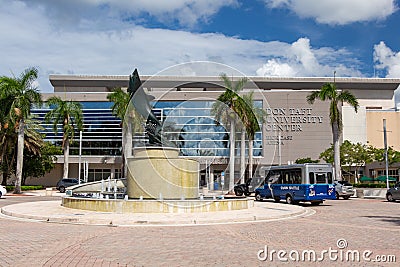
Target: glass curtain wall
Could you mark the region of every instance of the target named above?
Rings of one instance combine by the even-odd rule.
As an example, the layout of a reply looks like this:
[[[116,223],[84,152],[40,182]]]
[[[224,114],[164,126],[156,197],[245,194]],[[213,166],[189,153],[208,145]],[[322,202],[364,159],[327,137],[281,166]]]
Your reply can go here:
[[[121,123],[119,119],[112,115],[111,108],[112,103],[108,102],[80,102],[83,106],[84,129],[82,135],[82,155],[89,156],[117,156],[121,155],[121,140],[122,136]],[[46,135],[45,140],[53,143],[61,147],[62,143],[62,137],[63,133],[61,124],[58,125],[57,135],[54,133],[52,124],[47,124],[43,123],[45,130],[42,132]],[[79,132],[76,131],[74,141],[70,147],[70,155],[79,155]],[[43,121],[45,114],[51,109],[35,109],[31,112],[37,116],[38,116],[38,119]]]
[[[181,156],[194,157],[215,156],[220,157],[229,157],[229,133],[223,125],[218,125],[211,114],[211,111],[214,101],[159,101],[154,104],[154,113],[164,124],[163,130],[168,139],[174,143],[180,148]],[[253,153],[254,157],[262,156],[262,133],[257,131],[253,145],[254,148]],[[237,134],[236,154],[240,155],[240,133]],[[246,155],[248,155],[248,146],[246,146]],[[262,105],[261,101],[258,101],[257,105]]]
[[[217,125],[211,113],[212,105],[214,101],[160,101],[155,103],[153,112],[163,124],[163,130],[168,139],[181,149],[181,156],[194,157],[210,156],[223,157],[229,157],[229,133],[223,125]],[[84,126],[82,138],[82,156],[121,156],[121,140],[122,138],[121,121],[111,114],[111,102],[81,102],[83,106]],[[61,147],[62,143],[62,124],[58,125],[58,134],[53,133],[52,124],[47,124],[43,123],[45,139]],[[253,144],[255,157],[262,156],[262,133],[257,131]],[[70,155],[79,155],[79,131],[75,135],[75,142],[71,144],[70,151]],[[43,120],[44,116],[51,109],[35,109],[31,112],[37,116],[39,120]],[[143,136],[139,132],[134,138],[134,143],[140,143],[144,141]],[[240,155],[240,134],[238,131],[237,135],[236,154]],[[257,105],[261,105],[261,101],[256,101]],[[248,146],[246,146],[246,155],[248,155]]]

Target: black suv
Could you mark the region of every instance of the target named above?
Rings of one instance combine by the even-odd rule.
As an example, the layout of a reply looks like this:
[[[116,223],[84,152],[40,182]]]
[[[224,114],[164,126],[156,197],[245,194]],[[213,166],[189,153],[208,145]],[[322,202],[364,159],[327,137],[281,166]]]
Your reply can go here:
[[[60,191],[62,193],[64,193],[66,188],[70,186],[76,185],[79,184],[79,180],[76,178],[62,178],[57,182],[56,189]]]
[[[245,184],[236,184],[234,187],[234,191],[236,196],[242,196],[244,194],[245,196],[249,196],[251,194],[252,190],[252,186],[250,185],[252,180],[253,179],[248,179]]]

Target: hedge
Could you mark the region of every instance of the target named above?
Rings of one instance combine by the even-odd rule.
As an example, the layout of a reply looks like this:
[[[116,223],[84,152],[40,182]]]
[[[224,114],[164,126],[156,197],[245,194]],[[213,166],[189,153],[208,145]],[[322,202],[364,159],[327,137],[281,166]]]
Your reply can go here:
[[[353,187],[360,188],[386,188],[386,183],[356,183],[358,184],[353,184]],[[389,185],[390,187],[394,186],[395,182],[390,182]]]
[[[34,185],[28,186],[24,185],[26,186],[21,186],[21,190],[24,191],[39,190],[44,189],[44,186],[40,185]],[[7,187],[6,185],[6,189],[9,193],[10,192],[14,191],[15,186],[8,185]]]

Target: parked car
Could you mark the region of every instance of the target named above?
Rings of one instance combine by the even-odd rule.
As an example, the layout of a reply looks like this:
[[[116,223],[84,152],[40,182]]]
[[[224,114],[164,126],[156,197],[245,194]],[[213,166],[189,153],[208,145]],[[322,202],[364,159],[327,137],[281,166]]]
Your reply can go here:
[[[76,178],[62,178],[57,182],[56,189],[60,191],[62,193],[63,193],[67,190],[65,190],[67,187],[79,184],[79,180]],[[83,183],[82,180],[81,183]]]
[[[400,200],[400,182],[397,182],[394,186],[388,189],[386,195],[386,199],[391,202],[393,201]]]
[[[353,194],[354,196],[354,190],[352,184],[347,181],[343,181],[345,180],[341,181],[334,181],[336,199],[339,199],[341,197],[344,199],[349,199]]]
[[[1,198],[3,194],[4,196],[7,192],[6,188],[1,185],[0,186],[0,198]]]

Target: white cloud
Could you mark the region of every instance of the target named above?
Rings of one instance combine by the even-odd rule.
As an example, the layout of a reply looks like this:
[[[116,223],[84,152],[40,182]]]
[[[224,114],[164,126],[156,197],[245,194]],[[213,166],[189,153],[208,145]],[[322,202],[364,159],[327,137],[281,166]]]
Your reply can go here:
[[[107,27],[107,24],[114,18],[122,18],[127,21],[139,18],[146,22],[142,15],[150,15],[155,19],[159,21],[168,23],[176,21],[181,25],[191,27],[200,21],[206,21],[223,7],[228,6],[238,6],[237,0],[221,0],[217,1],[211,0],[117,0],[119,1],[111,0],[40,0],[20,0],[32,7],[40,6],[51,16],[54,22],[61,22],[62,25],[69,24],[75,27],[78,25],[84,28],[87,24],[95,25],[91,22],[95,21],[98,26]]]
[[[343,25],[355,22],[366,21],[382,20],[394,13],[397,9],[395,2],[395,0],[334,0],[336,1],[328,0],[264,0],[267,6],[271,8],[286,8],[296,13],[299,17],[315,19],[318,23],[334,25]]]
[[[310,76],[332,76],[335,70],[339,76],[361,76],[360,72],[352,68],[347,67],[342,63],[340,63],[341,58],[344,58],[348,52],[341,50],[336,51],[330,48],[311,49],[310,40],[307,38],[301,38],[284,49],[284,56],[277,59],[271,59],[256,71],[259,76],[279,76],[286,77],[301,76],[305,77]],[[337,57],[330,62],[326,62],[326,57]],[[353,62],[355,65],[357,62]]]
[[[400,76],[400,52],[394,52],[388,47],[386,45],[382,40],[380,43],[374,46],[374,61],[376,64],[375,66],[377,69],[386,70],[386,77],[395,78],[399,78]]]
[[[133,26],[128,23],[113,21],[120,24],[119,30],[109,29],[70,29],[55,28],[44,9],[39,7],[33,8],[22,2],[0,0],[0,30],[2,37],[0,44],[0,57],[3,61],[0,65],[0,75],[10,75],[11,71],[17,75],[29,66],[39,66],[39,83],[42,91],[53,91],[48,79],[48,74],[84,74],[107,75],[128,75],[136,67],[142,75],[152,75],[172,65],[190,61],[209,60],[229,65],[241,71],[247,75],[255,75],[260,66],[267,62],[266,71],[259,70],[258,75],[303,76],[332,75],[334,68],[341,67],[346,75],[359,74],[354,68],[334,63],[344,55],[349,56],[348,52],[327,47],[316,49],[311,48],[308,39],[300,39],[292,44],[277,41],[263,42],[252,40],[245,40],[214,33],[202,34],[162,29],[150,29],[139,26]],[[275,68],[274,72],[267,69]]]
[[[289,64],[285,63],[281,63],[279,59],[270,59],[269,61],[256,71],[257,75],[262,76],[274,76],[291,77],[296,76],[297,73]]]

